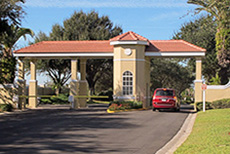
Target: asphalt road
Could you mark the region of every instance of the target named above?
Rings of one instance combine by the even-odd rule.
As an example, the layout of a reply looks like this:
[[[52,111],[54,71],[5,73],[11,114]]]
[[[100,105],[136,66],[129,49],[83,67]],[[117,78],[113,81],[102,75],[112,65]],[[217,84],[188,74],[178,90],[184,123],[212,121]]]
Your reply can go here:
[[[44,154],[59,153],[63,154],[70,153],[86,153],[127,154],[133,153],[138,154],[153,154],[166,144],[179,130],[189,113],[186,109],[179,112],[153,112],[150,110],[143,111],[123,112],[112,114],[105,113],[105,106],[101,105],[97,106],[91,105],[90,109],[70,110],[65,107],[60,107],[52,108],[48,107],[41,109],[31,110],[24,112],[4,115],[0,115],[0,154],[7,153],[17,154],[22,153],[37,154],[46,153]]]

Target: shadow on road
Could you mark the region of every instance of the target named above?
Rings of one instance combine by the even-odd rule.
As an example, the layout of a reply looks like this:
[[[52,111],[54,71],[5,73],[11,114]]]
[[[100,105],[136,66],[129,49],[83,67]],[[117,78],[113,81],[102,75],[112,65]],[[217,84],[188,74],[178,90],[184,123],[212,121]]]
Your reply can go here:
[[[106,105],[93,105],[88,108],[84,109],[71,110],[67,108],[56,109],[48,108],[30,110],[23,113],[14,114],[6,115],[1,116],[0,125],[0,153],[31,153],[35,154],[44,153],[77,153],[81,152],[86,153],[101,153],[122,152],[122,148],[120,149],[108,148],[99,148],[103,146],[97,142],[97,138],[101,135],[97,131],[102,129],[106,132],[106,129],[128,129],[134,127],[138,127],[134,124],[125,122],[126,120],[120,116],[118,117],[114,114],[108,114],[105,112],[107,107]],[[105,144],[111,144],[110,142]]]

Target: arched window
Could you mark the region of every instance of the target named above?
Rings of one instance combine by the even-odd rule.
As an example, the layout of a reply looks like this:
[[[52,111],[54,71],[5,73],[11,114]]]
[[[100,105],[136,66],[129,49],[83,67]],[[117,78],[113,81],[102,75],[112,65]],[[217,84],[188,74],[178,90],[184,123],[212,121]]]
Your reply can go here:
[[[133,95],[133,74],[129,71],[125,71],[127,72],[124,72],[122,77],[123,81],[123,90],[122,88],[123,92],[122,90],[123,95]]]

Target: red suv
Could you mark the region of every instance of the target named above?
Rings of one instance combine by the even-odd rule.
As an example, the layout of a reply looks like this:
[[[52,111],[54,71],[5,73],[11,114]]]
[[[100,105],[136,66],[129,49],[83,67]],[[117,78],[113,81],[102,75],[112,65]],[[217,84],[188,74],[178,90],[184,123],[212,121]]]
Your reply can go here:
[[[173,109],[175,111],[180,111],[180,103],[178,103],[177,98],[175,95],[175,90],[171,89],[163,88],[157,88],[154,92],[152,101],[153,111],[157,110],[156,109],[160,110],[161,109]]]

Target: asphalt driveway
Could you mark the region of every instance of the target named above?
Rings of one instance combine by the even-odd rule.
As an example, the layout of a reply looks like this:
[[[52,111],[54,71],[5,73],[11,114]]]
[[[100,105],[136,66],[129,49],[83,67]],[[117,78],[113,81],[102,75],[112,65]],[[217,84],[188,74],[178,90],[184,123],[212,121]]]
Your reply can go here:
[[[153,112],[150,110],[143,111],[123,112],[112,114],[105,113],[106,107],[105,105],[91,105],[90,109],[69,110],[68,107],[44,107],[39,109],[26,111],[26,112],[3,115],[0,115],[0,153],[10,153],[14,154],[23,153],[37,154],[44,153],[48,154],[55,153],[94,153],[106,153],[127,154],[131,153],[142,154],[153,154],[162,147],[178,132],[189,112],[188,110],[183,110],[180,112]]]

